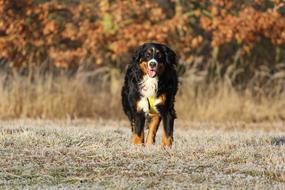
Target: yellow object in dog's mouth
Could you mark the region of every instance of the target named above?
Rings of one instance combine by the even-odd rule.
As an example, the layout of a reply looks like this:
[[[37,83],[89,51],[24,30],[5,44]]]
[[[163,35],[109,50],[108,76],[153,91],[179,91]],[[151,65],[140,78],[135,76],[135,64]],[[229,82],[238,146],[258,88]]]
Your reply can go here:
[[[154,103],[156,98],[154,97],[149,97],[147,98],[148,100],[150,111],[151,114],[156,114],[157,113],[157,109],[156,111]]]

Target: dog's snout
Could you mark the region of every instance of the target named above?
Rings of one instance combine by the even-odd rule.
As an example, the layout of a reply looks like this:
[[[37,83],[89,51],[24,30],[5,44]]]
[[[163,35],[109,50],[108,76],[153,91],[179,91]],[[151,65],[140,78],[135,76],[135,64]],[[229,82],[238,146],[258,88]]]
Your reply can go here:
[[[152,60],[149,64],[150,68],[154,68],[157,67],[157,62],[153,61]]]

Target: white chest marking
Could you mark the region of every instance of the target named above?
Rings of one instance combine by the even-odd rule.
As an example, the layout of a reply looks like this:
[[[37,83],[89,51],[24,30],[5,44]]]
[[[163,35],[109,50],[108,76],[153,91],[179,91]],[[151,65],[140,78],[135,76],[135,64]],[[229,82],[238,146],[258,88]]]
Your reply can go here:
[[[148,101],[146,97],[142,97],[138,103],[138,108],[142,110],[143,110],[144,113],[147,114],[149,113],[149,108],[150,110]]]
[[[158,86],[158,81],[157,77],[153,78],[152,78],[147,75],[145,77],[144,75],[142,82],[141,80],[139,89],[140,87],[141,98],[138,104],[138,107],[143,110],[144,113],[148,114],[150,107],[149,109],[148,97],[155,97],[157,96]],[[156,101],[155,103],[157,103]]]
[[[156,97],[158,89],[158,78],[156,77],[152,78],[147,75],[145,76],[144,76],[142,81],[140,83],[140,92],[143,97]]]

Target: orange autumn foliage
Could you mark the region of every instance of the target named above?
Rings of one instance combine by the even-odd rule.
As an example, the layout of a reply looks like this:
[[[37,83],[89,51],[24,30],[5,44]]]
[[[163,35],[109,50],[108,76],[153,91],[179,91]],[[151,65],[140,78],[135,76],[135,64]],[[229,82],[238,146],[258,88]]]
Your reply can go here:
[[[125,65],[135,47],[145,42],[153,41],[168,44],[177,52],[182,62],[191,62],[198,51],[203,47],[206,51],[203,56],[209,57],[213,47],[221,46],[228,43],[238,44],[245,52],[249,53],[256,43],[263,39],[269,39],[274,47],[285,44],[285,25],[283,1],[278,0],[272,1],[257,0],[252,1],[206,0],[195,2],[183,0],[179,1],[162,1],[158,0],[154,1],[116,0],[89,1],[27,0],[0,0],[0,58],[7,61],[12,66],[19,67],[33,65],[40,65],[43,61],[48,60],[57,66],[67,68],[71,65],[89,63],[96,65],[108,64],[113,65]]]

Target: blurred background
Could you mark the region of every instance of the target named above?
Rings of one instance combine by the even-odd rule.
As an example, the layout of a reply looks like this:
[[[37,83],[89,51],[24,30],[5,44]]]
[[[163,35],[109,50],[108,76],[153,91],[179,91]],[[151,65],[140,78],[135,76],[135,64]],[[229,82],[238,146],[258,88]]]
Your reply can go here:
[[[180,86],[176,101],[178,119],[186,121],[280,121],[285,119],[285,6],[282,0],[248,0],[244,1],[228,0],[203,0],[199,1],[185,0],[84,0],[0,0],[0,119],[21,118],[35,118],[52,119],[75,118],[108,119],[122,120],[127,119],[122,112],[120,91],[125,71],[135,49],[144,42],[156,42],[166,44],[176,52],[179,58],[177,69],[180,77]]]

